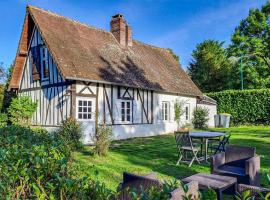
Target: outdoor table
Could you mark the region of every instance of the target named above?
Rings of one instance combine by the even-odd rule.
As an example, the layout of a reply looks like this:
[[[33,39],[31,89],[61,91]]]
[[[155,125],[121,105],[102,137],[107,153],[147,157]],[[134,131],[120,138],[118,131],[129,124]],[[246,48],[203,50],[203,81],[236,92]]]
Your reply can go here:
[[[201,139],[202,143],[203,143],[204,140],[205,144],[205,153],[204,158],[205,162],[207,162],[208,154],[207,156],[208,152],[208,140],[214,138],[220,137],[225,135],[225,133],[221,132],[213,132],[207,131],[209,132],[203,131],[204,132],[199,131],[201,132],[190,132],[190,134],[189,134],[191,138],[197,138]]]
[[[234,191],[230,193],[233,195],[235,195],[237,190],[237,179],[234,177],[217,175],[213,174],[211,174],[199,173],[183,179],[182,182],[186,184],[192,181],[194,181],[198,182],[199,186],[199,189],[206,189],[210,187],[211,188],[215,190],[217,194],[217,198],[218,200],[222,200],[222,193],[223,191],[229,189],[227,188],[232,188],[233,190]]]

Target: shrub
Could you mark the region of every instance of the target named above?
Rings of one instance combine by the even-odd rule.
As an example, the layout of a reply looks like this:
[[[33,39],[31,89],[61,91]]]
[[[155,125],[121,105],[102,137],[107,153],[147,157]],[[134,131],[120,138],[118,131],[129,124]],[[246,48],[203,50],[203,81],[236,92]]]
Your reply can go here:
[[[80,199],[103,200],[111,199],[115,194],[103,184],[88,177],[80,177],[77,173],[80,169],[72,167],[72,159],[70,149],[62,139],[55,134],[48,134],[44,129],[32,129],[16,126],[10,126],[0,129],[0,199]]]
[[[219,92],[206,94],[217,101],[218,111],[220,113],[227,113],[231,114],[231,122],[236,125],[245,124],[270,124],[270,89],[258,89],[254,90],[230,90]]]
[[[82,143],[80,140],[82,136],[82,131],[81,124],[76,121],[76,120],[72,118],[68,118],[62,122],[60,127],[56,134],[58,134],[65,142],[68,145],[73,149],[79,149],[82,147]]]
[[[33,114],[37,108],[37,103],[32,101],[30,98],[31,97],[24,96],[23,97],[13,98],[10,105],[8,109],[9,118],[11,122],[13,125],[28,126],[30,122],[30,120]]]
[[[8,121],[8,117],[7,114],[3,113],[0,113],[0,128],[1,128],[6,126]]]
[[[174,119],[177,123],[177,129],[181,128],[180,127],[180,123],[181,117],[184,113],[183,106],[184,102],[180,102],[177,100],[174,105],[175,118]]]
[[[101,156],[106,155],[109,149],[110,143],[111,143],[112,129],[104,124],[97,128],[97,132],[94,138],[94,144],[95,146],[93,150],[94,152],[94,154]]]
[[[200,107],[196,107],[198,108],[194,109],[193,113],[193,117],[192,122],[194,126],[194,128],[197,128],[202,129],[207,128],[207,123],[209,119],[208,117],[209,115],[209,110],[205,108]]]

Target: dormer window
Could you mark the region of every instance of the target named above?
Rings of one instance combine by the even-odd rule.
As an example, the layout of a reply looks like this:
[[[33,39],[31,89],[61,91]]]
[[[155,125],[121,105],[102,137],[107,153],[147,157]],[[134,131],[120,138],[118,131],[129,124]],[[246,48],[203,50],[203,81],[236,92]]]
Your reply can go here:
[[[48,51],[46,47],[44,46],[45,47],[41,47],[41,68],[42,80],[47,80],[49,77],[49,70],[48,55]]]

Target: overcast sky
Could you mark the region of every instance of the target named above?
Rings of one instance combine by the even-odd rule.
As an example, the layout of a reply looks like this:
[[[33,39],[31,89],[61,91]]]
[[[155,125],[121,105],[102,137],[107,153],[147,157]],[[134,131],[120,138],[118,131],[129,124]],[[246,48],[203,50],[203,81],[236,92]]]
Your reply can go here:
[[[225,45],[230,44],[230,37],[234,30],[241,20],[247,16],[250,8],[260,8],[267,0],[105,0],[27,0],[9,0],[7,1],[1,0],[0,5],[1,9],[0,16],[0,62],[4,62],[4,66],[9,66],[15,57],[24,17],[25,13],[25,8],[27,3],[49,10],[56,13],[102,29],[109,30],[109,23],[111,16],[117,13],[122,13],[133,29],[133,38],[159,47],[172,48],[176,54],[180,56],[180,61],[183,67],[186,68],[191,59],[191,52],[195,49],[196,45],[206,39],[216,39],[221,41],[225,41]]]

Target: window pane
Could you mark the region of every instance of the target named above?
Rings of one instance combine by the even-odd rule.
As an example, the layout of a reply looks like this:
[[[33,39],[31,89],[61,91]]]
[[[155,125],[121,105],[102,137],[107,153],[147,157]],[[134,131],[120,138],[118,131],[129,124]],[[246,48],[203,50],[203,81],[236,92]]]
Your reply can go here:
[[[92,101],[88,101],[88,106],[92,106]]]
[[[130,121],[130,115],[127,115],[127,121]]]
[[[127,109],[127,114],[130,114],[130,109]]]
[[[121,108],[124,109],[125,107],[125,102],[122,102],[121,104]]]
[[[87,119],[87,114],[83,114],[83,119]]]
[[[87,112],[87,107],[83,107],[83,112]]]
[[[82,107],[79,107],[78,110],[80,112],[82,112]]]
[[[125,116],[126,115],[122,114],[122,121],[125,121]]]
[[[88,119],[91,119],[91,114],[88,114]]]
[[[82,102],[83,101],[79,100],[79,106],[82,106]]]
[[[91,114],[92,111],[91,107],[88,107],[88,112],[90,112]]]
[[[87,101],[83,101],[83,106],[87,106]]]
[[[130,102],[127,102],[127,108],[130,108]]]
[[[82,119],[82,114],[78,114],[78,119]]]

